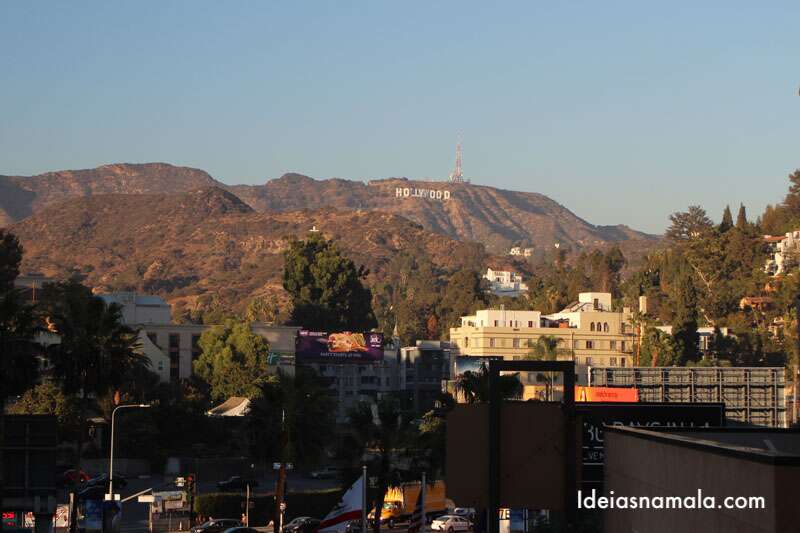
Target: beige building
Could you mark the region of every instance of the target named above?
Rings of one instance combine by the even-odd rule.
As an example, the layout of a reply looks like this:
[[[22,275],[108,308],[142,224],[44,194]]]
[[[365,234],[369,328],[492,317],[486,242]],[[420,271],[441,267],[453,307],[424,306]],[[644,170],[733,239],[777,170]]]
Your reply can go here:
[[[172,381],[191,378],[192,373],[192,363],[200,355],[201,351],[198,344],[202,333],[214,327],[213,325],[187,324],[143,324],[135,326],[141,328],[141,334],[146,336],[169,360],[169,371],[164,374]],[[270,348],[270,352],[280,356],[294,356],[297,327],[282,326],[260,323],[252,323],[251,330],[268,341]]]
[[[570,350],[579,369],[579,378],[587,366],[604,367],[631,367],[634,342],[634,329],[630,323],[631,314],[629,310],[612,311],[610,293],[581,293],[578,300],[557,314],[543,315],[538,311],[527,311],[496,309],[478,310],[475,315],[461,316],[461,326],[450,329],[450,341],[457,356],[501,356],[505,359],[524,359],[541,336],[552,336],[558,338],[562,349]]]

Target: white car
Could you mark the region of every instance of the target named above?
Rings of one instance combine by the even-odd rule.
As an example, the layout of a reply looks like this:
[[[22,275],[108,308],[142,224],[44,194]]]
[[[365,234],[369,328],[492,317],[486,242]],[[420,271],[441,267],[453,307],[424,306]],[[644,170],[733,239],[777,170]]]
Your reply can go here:
[[[431,523],[431,530],[438,531],[443,531],[447,533],[452,533],[458,531],[467,531],[471,530],[471,523],[466,518],[453,515],[444,515],[435,519]]]

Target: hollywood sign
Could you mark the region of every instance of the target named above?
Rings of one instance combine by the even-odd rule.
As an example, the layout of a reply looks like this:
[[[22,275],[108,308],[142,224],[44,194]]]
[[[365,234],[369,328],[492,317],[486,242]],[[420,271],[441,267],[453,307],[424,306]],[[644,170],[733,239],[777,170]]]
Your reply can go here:
[[[440,200],[444,201],[449,199],[451,194],[448,190],[421,189],[417,188],[410,188],[396,187],[396,198],[426,198],[434,200]]]

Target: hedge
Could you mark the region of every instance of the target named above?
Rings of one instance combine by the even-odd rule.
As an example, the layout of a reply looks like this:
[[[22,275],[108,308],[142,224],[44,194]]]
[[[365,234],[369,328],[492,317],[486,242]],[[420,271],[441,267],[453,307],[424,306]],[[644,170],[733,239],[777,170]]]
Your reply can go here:
[[[287,507],[284,518],[285,522],[299,516],[308,516],[322,519],[339,501],[342,494],[342,489],[325,490],[294,493],[289,493],[285,499]],[[245,495],[237,493],[208,493],[195,498],[194,509],[197,514],[206,517],[239,519],[244,511]],[[270,520],[274,520],[275,500],[273,494],[257,494],[249,498],[254,505],[250,510],[250,526],[263,526],[268,524]]]

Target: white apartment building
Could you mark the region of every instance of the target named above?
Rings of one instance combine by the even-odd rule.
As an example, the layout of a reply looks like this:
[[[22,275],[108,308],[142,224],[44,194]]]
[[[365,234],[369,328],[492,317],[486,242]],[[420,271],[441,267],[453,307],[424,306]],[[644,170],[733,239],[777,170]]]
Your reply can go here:
[[[579,294],[579,300],[558,313],[543,315],[538,311],[527,311],[496,309],[485,309],[477,311],[474,315],[462,316],[460,326],[450,329],[450,340],[454,355],[469,356],[500,356],[505,359],[520,360],[528,356],[538,339],[543,336],[551,336],[558,339],[560,348],[569,355],[562,356],[576,362],[579,376],[584,375],[587,366],[608,367],[631,367],[634,344],[634,329],[630,323],[631,313],[627,307],[621,311],[612,310],[610,293],[587,292]]]
[[[98,296],[108,304],[116,304],[121,306],[123,322],[127,324],[134,324],[138,325],[149,324],[167,324],[171,323],[171,306],[159,296],[151,295],[143,295],[132,292],[118,292],[109,294],[99,294]]]
[[[512,247],[509,252],[509,255],[516,256],[527,257],[531,257],[535,249],[531,247]]]
[[[486,273],[483,277],[490,282],[490,291],[497,296],[502,296],[517,297],[528,291],[528,286],[522,280],[521,276],[515,272],[509,271],[495,270],[488,268]]]
[[[765,264],[764,271],[770,275],[781,275],[798,266],[800,255],[800,230],[795,230],[791,232],[787,232],[784,236],[773,236],[765,235],[763,239],[770,249],[771,257],[768,258]]]

